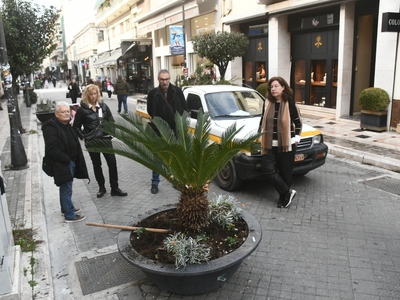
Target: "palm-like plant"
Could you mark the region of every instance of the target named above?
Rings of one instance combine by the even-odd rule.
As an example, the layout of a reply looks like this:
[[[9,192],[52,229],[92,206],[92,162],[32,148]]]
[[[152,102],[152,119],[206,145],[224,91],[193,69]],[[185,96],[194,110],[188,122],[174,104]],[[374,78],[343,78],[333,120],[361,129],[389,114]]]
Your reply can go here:
[[[177,113],[175,117],[176,127],[175,134],[165,121],[157,117],[153,118],[152,122],[159,131],[158,135],[149,124],[143,124],[138,116],[134,114],[124,115],[114,122],[105,124],[104,131],[117,139],[113,141],[113,148],[100,140],[88,143],[88,150],[102,152],[118,154],[133,160],[160,174],[181,192],[180,200],[177,206],[177,211],[181,225],[191,231],[200,231],[208,225],[209,216],[208,199],[208,188],[210,183],[224,166],[241,150],[251,150],[255,140],[261,135],[256,132],[240,139],[235,138],[236,134],[242,129],[232,125],[223,135],[220,143],[209,143],[210,125],[209,114],[199,111],[196,128],[190,131],[190,122],[186,111],[182,116]]]

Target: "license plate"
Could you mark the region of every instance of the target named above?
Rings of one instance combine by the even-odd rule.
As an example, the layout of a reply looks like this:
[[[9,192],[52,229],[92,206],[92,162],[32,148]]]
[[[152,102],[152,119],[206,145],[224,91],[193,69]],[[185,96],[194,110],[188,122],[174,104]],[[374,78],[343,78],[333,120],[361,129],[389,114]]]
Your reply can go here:
[[[295,162],[303,161],[304,159],[304,154],[296,154],[295,157]]]

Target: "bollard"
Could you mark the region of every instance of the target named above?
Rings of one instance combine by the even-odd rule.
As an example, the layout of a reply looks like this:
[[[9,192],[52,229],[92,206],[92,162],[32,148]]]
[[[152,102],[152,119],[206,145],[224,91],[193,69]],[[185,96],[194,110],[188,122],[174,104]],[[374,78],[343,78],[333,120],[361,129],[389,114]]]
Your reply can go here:
[[[18,128],[18,124],[17,120],[16,111],[14,104],[14,100],[12,96],[11,89],[7,87],[6,91],[6,95],[8,102],[8,112],[10,127],[10,133],[11,167],[12,170],[20,170],[25,169],[29,167],[27,163],[27,157],[25,151]]]

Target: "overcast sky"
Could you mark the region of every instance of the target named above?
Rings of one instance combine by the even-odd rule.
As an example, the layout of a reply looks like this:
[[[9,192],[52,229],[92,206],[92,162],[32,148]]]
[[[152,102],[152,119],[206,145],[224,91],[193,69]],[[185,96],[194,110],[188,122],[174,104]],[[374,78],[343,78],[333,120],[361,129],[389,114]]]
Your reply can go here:
[[[90,23],[94,18],[93,10],[96,0],[31,0],[34,4],[42,5],[48,7],[53,6],[59,9],[63,3],[64,26],[66,43],[68,45],[73,39],[74,35],[84,28],[86,24]]]

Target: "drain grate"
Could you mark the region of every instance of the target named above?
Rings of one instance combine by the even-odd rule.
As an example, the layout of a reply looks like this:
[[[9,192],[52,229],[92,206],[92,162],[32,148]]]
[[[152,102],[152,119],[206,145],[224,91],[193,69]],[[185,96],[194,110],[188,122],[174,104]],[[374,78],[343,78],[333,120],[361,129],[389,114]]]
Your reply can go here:
[[[83,295],[94,293],[106,289],[137,280],[146,278],[142,271],[130,264],[124,259],[122,257],[119,252],[114,252],[112,253],[88,259],[84,259],[75,263]]]
[[[385,177],[382,177],[364,181],[364,184],[396,195],[400,195],[400,179],[393,178],[388,176],[383,176]]]

